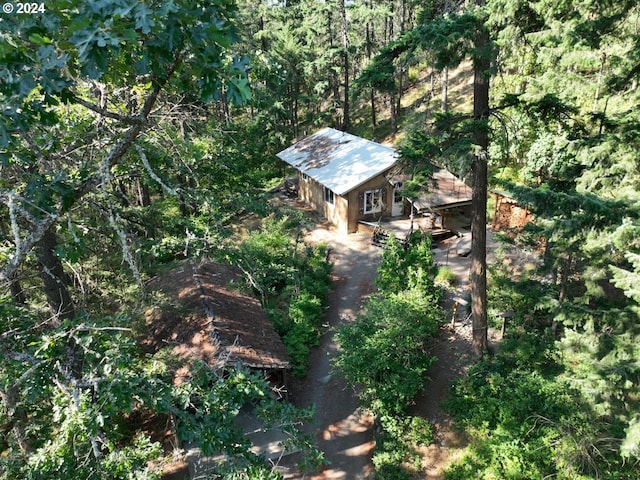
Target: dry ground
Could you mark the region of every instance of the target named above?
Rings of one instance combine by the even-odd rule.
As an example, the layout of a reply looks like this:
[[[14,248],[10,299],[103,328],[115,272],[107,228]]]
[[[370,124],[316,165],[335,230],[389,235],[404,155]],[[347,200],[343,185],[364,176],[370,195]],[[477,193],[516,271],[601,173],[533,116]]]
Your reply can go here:
[[[329,245],[332,251],[331,258],[334,263],[334,288],[330,295],[330,305],[327,315],[328,332],[323,336],[320,346],[312,353],[310,375],[292,385],[292,400],[300,407],[316,404],[316,425],[308,427],[330,464],[324,470],[310,474],[289,474],[287,479],[347,480],[372,478],[371,454],[374,444],[371,418],[358,411],[356,393],[345,386],[344,380],[339,373],[332,370],[331,361],[338,347],[333,337],[336,327],[353,320],[366,298],[374,289],[374,280],[381,250],[371,245],[369,234],[342,235],[321,225],[309,235],[308,240],[314,242],[321,241]],[[449,317],[438,338],[434,339],[431,352],[439,359],[429,372],[424,392],[417,398],[410,412],[432,421],[436,429],[436,442],[420,451],[423,457],[422,467],[427,480],[443,479],[443,468],[462,454],[466,441],[464,434],[455,430],[448,414],[441,409],[440,404],[447,396],[451,382],[463,375],[474,360],[471,354],[471,327],[466,306],[458,308],[455,325],[451,326],[451,306],[454,298],[467,299],[469,259],[455,256],[456,237],[448,241],[439,244],[435,259],[438,264],[448,266],[457,276],[457,286],[448,293],[445,308]],[[495,243],[489,234],[489,262],[494,258]],[[490,332],[490,341],[496,341],[495,332]]]

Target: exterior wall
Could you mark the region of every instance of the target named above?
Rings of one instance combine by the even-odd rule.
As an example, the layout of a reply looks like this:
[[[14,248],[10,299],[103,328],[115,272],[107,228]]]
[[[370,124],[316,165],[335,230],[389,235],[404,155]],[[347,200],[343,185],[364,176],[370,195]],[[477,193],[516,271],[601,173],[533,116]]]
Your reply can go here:
[[[299,172],[299,182],[298,193],[299,199],[311,206],[315,210],[342,231],[347,231],[347,198],[334,194],[334,205],[327,203],[324,199],[324,187],[309,177],[303,179],[303,174]]]
[[[391,208],[393,188],[383,173],[344,196],[335,195],[334,205],[325,202],[323,186],[309,177],[304,178],[303,174],[299,172],[299,180],[298,193],[299,199],[305,202],[334,225],[342,232],[351,233],[358,231],[358,220],[376,221],[381,217],[391,217]],[[377,189],[381,189],[383,209],[380,213],[364,214],[364,192]]]
[[[372,222],[376,222],[380,218],[390,217],[392,212],[393,187],[383,173],[373,179],[347,194],[348,204],[347,231],[349,233],[357,232],[358,227],[358,221],[362,220]],[[364,195],[366,191],[378,189],[382,190],[382,205],[383,207],[381,212],[364,214]]]
[[[299,199],[303,201],[322,214],[324,214],[322,207],[323,201],[323,190],[321,185],[309,177],[303,178],[305,177],[302,173],[298,172],[298,193]]]

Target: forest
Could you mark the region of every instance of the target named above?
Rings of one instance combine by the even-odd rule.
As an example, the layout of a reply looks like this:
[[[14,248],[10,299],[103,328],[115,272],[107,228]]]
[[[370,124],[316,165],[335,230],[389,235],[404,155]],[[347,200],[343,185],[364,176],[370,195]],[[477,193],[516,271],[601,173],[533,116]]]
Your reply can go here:
[[[305,377],[311,349],[319,342],[331,279],[326,246],[305,244],[302,238],[315,219],[274,200],[273,193],[291,173],[275,155],[302,137],[328,126],[397,147],[404,167],[414,175],[406,190],[428,188],[433,164],[449,169],[473,188],[471,295],[474,365],[452,388],[445,407],[469,440],[463,454],[447,467],[444,479],[640,479],[640,69],[640,4],[632,0],[121,0],[46,0],[27,12],[19,3],[5,2],[0,23],[0,479],[159,479],[179,446],[196,440],[205,454],[223,453],[227,459],[208,478],[279,479],[283,474],[254,452],[233,421],[243,407],[251,403],[264,421],[280,427],[303,454],[306,469],[315,472],[323,457],[300,427],[313,413],[275,399],[265,377],[242,368],[216,369],[202,362],[190,365],[190,381],[176,384],[174,375],[185,364],[167,349],[149,352],[142,345],[147,331],[145,312],[167,300],[147,288],[149,281],[190,260],[205,258],[239,267],[245,279],[233,287],[257,297],[290,354],[294,376]],[[379,290],[356,323],[338,334],[348,352],[335,365],[361,392],[361,401],[380,419],[373,459],[375,479],[424,479],[414,445],[430,442],[428,419],[410,418],[405,410],[420,389],[427,368],[438,363],[424,348],[444,317],[437,310],[442,297],[428,243],[419,242],[411,255],[394,243],[384,252],[376,283]],[[538,261],[516,266],[505,257],[486,263],[486,224],[491,221],[493,191],[505,192],[532,215],[526,226],[498,234],[502,248],[534,252]],[[146,428],[153,419],[170,426],[175,439],[172,450]],[[488,345],[487,328],[496,328],[510,311],[508,330],[499,345]],[[357,350],[367,338],[375,338],[376,352]],[[386,341],[398,335],[403,346]]]

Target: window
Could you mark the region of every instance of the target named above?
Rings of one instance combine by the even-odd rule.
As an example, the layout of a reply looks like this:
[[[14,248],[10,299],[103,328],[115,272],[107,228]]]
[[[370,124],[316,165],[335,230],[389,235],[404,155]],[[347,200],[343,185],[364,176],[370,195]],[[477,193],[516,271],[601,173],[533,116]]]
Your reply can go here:
[[[306,173],[302,173],[302,179],[304,182],[308,182],[309,178],[309,177]]]
[[[378,189],[376,190],[370,190],[364,192],[364,213],[367,214],[374,213],[378,213],[382,211],[382,190]]]
[[[331,204],[335,204],[335,195],[333,191],[325,187],[323,187],[324,201],[327,203]]]

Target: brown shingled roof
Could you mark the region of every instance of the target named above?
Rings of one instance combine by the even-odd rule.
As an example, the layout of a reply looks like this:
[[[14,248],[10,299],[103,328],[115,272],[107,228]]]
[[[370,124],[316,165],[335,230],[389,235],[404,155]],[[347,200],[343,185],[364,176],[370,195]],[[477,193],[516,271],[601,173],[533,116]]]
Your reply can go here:
[[[443,209],[462,204],[470,204],[472,200],[472,189],[450,172],[445,169],[439,169],[432,174],[433,183],[429,184],[427,191],[421,193],[420,197],[412,202],[418,211],[432,211]]]
[[[183,358],[198,358],[214,366],[241,364],[246,367],[260,369],[290,369],[289,357],[283,343],[257,299],[230,287],[230,282],[242,283],[241,271],[230,265],[201,261],[187,263],[150,281],[147,287],[151,290],[165,293],[176,308],[153,309],[147,312],[149,338],[144,342],[150,351],[154,352],[167,345],[173,345],[173,352]]]

